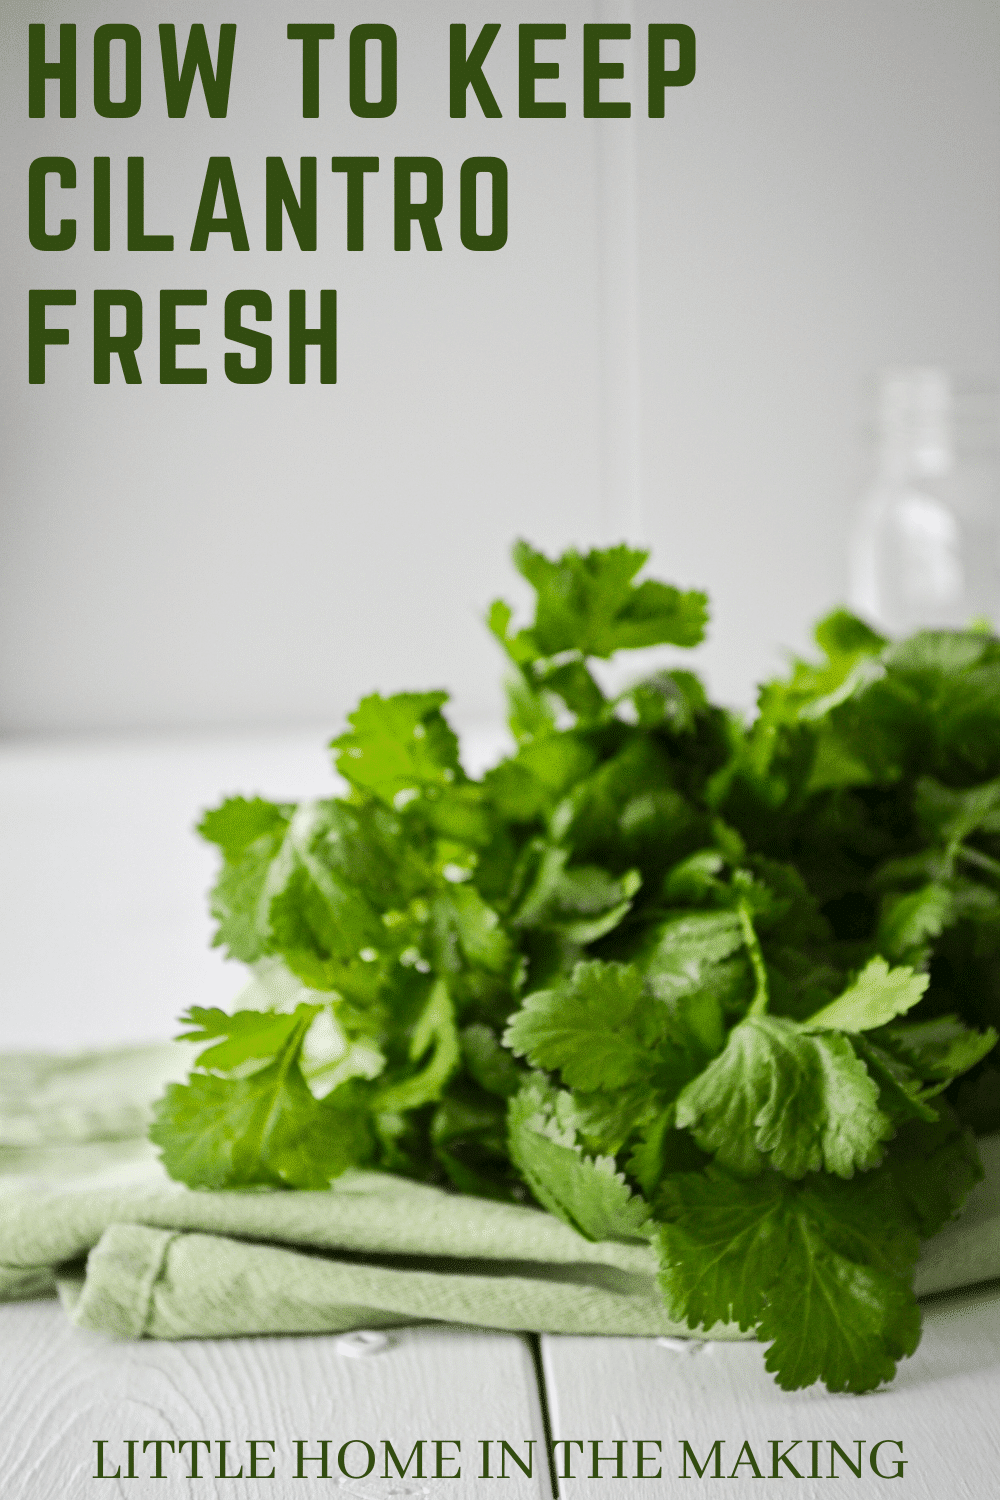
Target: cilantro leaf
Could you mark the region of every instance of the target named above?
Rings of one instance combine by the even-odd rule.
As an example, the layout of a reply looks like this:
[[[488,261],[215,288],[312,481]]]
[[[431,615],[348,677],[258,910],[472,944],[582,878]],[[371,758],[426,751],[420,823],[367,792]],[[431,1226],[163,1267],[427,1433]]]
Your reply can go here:
[[[863,1392],[895,1377],[897,1361],[914,1353],[920,1338],[920,1312],[910,1288],[902,1280],[828,1250],[820,1233],[802,1231],[800,1253],[786,1264],[781,1298],[774,1297],[762,1314],[758,1330],[760,1341],[771,1342],[764,1364],[784,1390],[800,1389],[822,1379],[830,1391]]]
[[[975,631],[967,632],[942,629],[921,630],[907,639],[893,644],[886,653],[887,664],[902,676],[909,678],[922,687],[939,690],[942,680],[953,678],[982,661],[989,649],[989,637]]]
[[[372,1149],[364,1116],[357,1111],[353,1094],[317,1101],[308,1089],[298,1064],[303,1038],[319,1007],[300,1004],[287,1020],[285,1040],[271,1062],[246,1077],[221,1077],[195,1071],[186,1085],[171,1084],[155,1108],[149,1139],[162,1147],[163,1164],[170,1175],[195,1187],[218,1188],[265,1184],[312,1189],[323,1188],[349,1166],[365,1162]],[[229,1040],[203,1054],[206,1060],[223,1061],[232,1069],[241,1051],[253,1058],[275,1038],[274,1017],[266,1016],[255,1026],[247,1012],[230,1019]],[[203,1012],[202,1034],[222,1035],[218,1012]]]
[[[876,655],[888,644],[887,639],[858,617],[843,609],[836,609],[818,622],[813,631],[814,638],[831,663],[846,660],[854,660],[860,655]]]
[[[837,998],[809,1017],[803,1025],[810,1030],[837,1030],[849,1032],[862,1032],[884,1025],[896,1016],[906,1012],[919,1002],[926,990],[929,982],[928,976],[914,973],[912,969],[902,966],[891,969],[881,956],[872,958],[854,982]]]
[[[744,950],[745,934],[738,912],[726,910],[685,913],[649,927],[632,960],[643,973],[651,993],[667,1007],[678,1035],[704,1062],[721,1050],[724,1042],[724,1016],[744,1013],[753,990],[753,970]]]
[[[666,899],[672,902],[690,901],[695,903],[721,895],[725,888],[720,876],[725,868],[725,857],[716,847],[698,850],[677,863],[669,872],[663,884],[663,892]]]
[[[656,1201],[657,1228],[654,1241],[660,1257],[660,1284],[670,1316],[692,1328],[707,1328],[718,1322],[735,1322],[744,1330],[757,1326],[768,1290],[785,1249],[782,1220],[787,1192],[780,1178],[770,1175],[751,1181],[736,1180],[710,1167],[705,1174],[678,1174],[667,1178]]]
[[[613,1157],[585,1157],[576,1141],[572,1118],[560,1104],[569,1101],[536,1076],[510,1101],[508,1119],[510,1155],[539,1203],[590,1241],[645,1242],[649,1208],[643,1199],[631,1193],[622,1175],[616,1171]]]
[[[352,728],[330,742],[335,751],[337,769],[351,785],[393,807],[414,794],[448,786],[461,777],[457,739],[439,710],[449,697],[444,691],[421,693],[400,693],[386,699],[377,693],[362,699],[356,710],[347,717]]]
[[[521,540],[512,550],[516,568],[535,589],[537,598],[534,625],[510,638],[507,633],[511,612],[498,600],[491,610],[490,625],[517,664],[575,649],[585,656],[609,657],[617,650],[664,644],[695,646],[703,637],[707,612],[705,595],[695,592],[685,593],[651,579],[634,586],[633,581],[647,560],[648,553],[622,546],[582,554],[572,549],[553,562]]]
[[[223,866],[211,894],[210,910],[218,925],[213,944],[227,948],[229,956],[253,963],[268,951],[269,880],[273,865],[283,846],[291,820],[292,810],[271,805],[250,803],[242,799],[228,799],[220,808],[206,814],[200,826],[206,838],[221,845],[225,856]]]
[[[930,1238],[956,1216],[973,1186],[984,1178],[984,1170],[971,1132],[964,1128],[948,1105],[939,1101],[938,1118],[933,1122],[913,1121],[903,1127],[894,1141],[880,1174],[888,1174],[916,1232],[924,1239]]]
[[[878,1089],[845,1035],[838,1032],[805,1033],[792,1021],[768,1015],[751,1015],[732,1029],[725,1050],[696,1078],[684,1087],[677,1099],[677,1126],[690,1129],[697,1143],[733,1172],[749,1175],[762,1171],[764,1155],[777,1171],[795,1180],[821,1168],[844,1178],[875,1165],[883,1158],[883,1143],[893,1132],[892,1120],[878,1107]]]
[[[690,735],[695,732],[698,715],[707,711],[709,704],[703,684],[695,674],[680,669],[657,672],[636,684],[629,690],[627,697],[634,707],[640,724],[644,727],[662,727],[676,735]]]
[[[575,861],[598,864],[620,872],[635,866],[651,879],[659,878],[672,858],[687,851],[693,839],[701,835],[703,822],[682,792],[673,785],[674,771],[668,754],[652,738],[631,739],[573,787],[554,820],[560,839],[572,849]]]
[[[977,1064],[997,1045],[998,1033],[992,1027],[981,1033],[968,1027],[954,1014],[885,1028],[878,1038],[881,1043],[888,1046],[913,1069],[920,1078],[934,1080],[949,1080],[966,1072]]]
[[[263,1012],[251,1009],[239,1010],[231,1015],[216,1008],[191,1007],[180,1019],[182,1024],[189,1025],[192,1029],[180,1033],[177,1039],[198,1042],[218,1037],[224,1039],[199,1053],[195,1059],[195,1066],[220,1072],[230,1072],[249,1061],[273,1058],[284,1050],[299,1024],[304,1007],[298,1006],[296,1012]],[[321,1007],[313,1006],[311,1011],[316,1015]]]
[[[566,1083],[584,1090],[620,1088],[636,1075],[642,1077],[649,1069],[651,1052],[663,1038],[669,1026],[669,1012],[646,992],[640,972],[621,963],[578,963],[569,983],[555,990],[539,991],[524,998],[521,1009],[512,1016],[503,1040],[519,1056],[526,1056],[534,1066],[560,1070]]]
[[[462,961],[479,967],[493,975],[507,975],[514,960],[514,946],[497,913],[472,885],[456,885],[435,899],[432,915],[440,945],[437,967],[441,971],[457,971]]]
[[[962,790],[956,790],[945,786],[929,775],[917,779],[914,789],[914,807],[922,828],[932,837],[950,844],[957,844],[979,829],[994,833],[1000,831],[1000,778]]]
[[[784,1389],[798,1389],[822,1379],[831,1391],[865,1391],[893,1377],[897,1360],[913,1352],[919,1339],[920,1313],[906,1280],[916,1259],[917,1241],[884,1183],[870,1184],[859,1210],[855,1188],[822,1177],[806,1186],[791,1184],[772,1174],[743,1182],[710,1167],[704,1175],[680,1174],[666,1180],[656,1207],[661,1221],[655,1238],[660,1260],[660,1283],[670,1315],[694,1328],[732,1320],[771,1345],[765,1362]]]
[[[282,952],[288,965],[314,988],[323,989],[335,988],[338,972],[336,961],[346,963],[367,945],[377,943],[382,936],[376,915],[358,890],[347,885],[317,859],[296,859],[281,886],[272,896],[268,912],[269,947],[275,947]],[[327,971],[329,960],[334,960],[334,966]]]
[[[221,849],[227,860],[236,861],[261,838],[282,834],[293,809],[287,805],[278,805],[259,798],[232,797],[224,800],[220,806],[206,812],[196,828],[204,839],[215,844]]]
[[[880,949],[894,959],[908,958],[912,955],[922,956],[926,940],[939,937],[945,928],[957,918],[957,905],[953,890],[939,881],[933,881],[919,889],[904,895],[889,898],[884,907],[876,938]]]
[[[594,768],[595,754],[585,742],[573,735],[548,736],[521,746],[515,756],[502,761],[485,775],[483,784],[491,803],[504,818],[525,823],[550,814],[570,789]]]
[[[673,916],[648,931],[637,961],[646,974],[654,994],[665,1000],[700,987],[711,969],[744,947],[744,931],[737,911],[694,912]]]
[[[172,1084],[155,1110],[149,1138],[162,1147],[163,1164],[171,1176],[191,1186],[212,1189],[265,1185],[320,1190],[349,1167],[367,1163],[373,1149],[365,1117],[334,1096],[316,1102],[296,1068],[286,1071],[276,1062],[247,1078],[233,1080],[195,1073],[186,1085]]]
[[[534,880],[511,919],[515,928],[543,927],[558,930],[570,941],[580,944],[592,943],[617,927],[631,909],[632,899],[641,886],[641,875],[635,869],[616,877],[597,865],[569,866],[570,851],[558,845],[549,845],[542,850]]]
[[[881,1041],[875,1042],[870,1035],[855,1034],[851,1039],[858,1056],[863,1060],[879,1089],[880,1107],[893,1121],[915,1119],[932,1122],[938,1118],[937,1112],[926,1101],[930,1091],[923,1089],[921,1078],[890,1049],[883,1045],[884,1033],[876,1033]]]
[[[652,1121],[664,1107],[664,1100],[675,1094],[681,1085],[698,1070],[687,1058],[668,1043],[661,1043],[651,1060],[646,1073],[634,1075],[625,1086],[614,1089],[599,1089],[587,1092],[575,1088],[572,1092],[575,1126],[578,1141],[588,1154],[618,1156],[635,1137],[650,1127]]]

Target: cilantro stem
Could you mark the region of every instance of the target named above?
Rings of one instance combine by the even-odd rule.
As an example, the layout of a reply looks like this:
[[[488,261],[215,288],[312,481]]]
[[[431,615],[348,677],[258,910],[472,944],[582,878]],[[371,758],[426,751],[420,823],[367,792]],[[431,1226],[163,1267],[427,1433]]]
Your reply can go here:
[[[744,940],[756,980],[755,994],[747,1013],[748,1016],[762,1015],[767,1011],[769,996],[767,972],[762,952],[753,924],[748,901],[742,899],[736,904]]]
[[[1000,863],[979,851],[968,847],[963,844],[959,844],[955,851],[956,856],[962,859],[996,878],[1000,878]]]
[[[297,1061],[307,1031],[321,1006],[309,1006],[309,1014],[302,1017],[290,1033],[282,1054],[279,1066],[277,1081],[270,1107],[261,1128],[260,1134],[262,1153],[280,1114],[279,1099],[291,1066]]]

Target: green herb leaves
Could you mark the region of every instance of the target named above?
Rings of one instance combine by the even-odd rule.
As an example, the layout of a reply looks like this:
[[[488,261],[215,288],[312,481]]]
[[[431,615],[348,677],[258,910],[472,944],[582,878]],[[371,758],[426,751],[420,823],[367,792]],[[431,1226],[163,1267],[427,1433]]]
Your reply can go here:
[[[892,970],[881,956],[875,956],[847,989],[836,999],[812,1015],[807,1023],[810,1030],[838,1030],[848,1032],[862,1032],[883,1025],[909,1010],[920,1001],[929,983],[928,976],[915,973],[904,965]]]
[[[928,980],[906,968],[892,970],[877,956],[847,990],[804,1022],[763,1014],[749,1014],[731,1031],[724,1051],[694,1080],[685,1087],[677,1101],[676,1124],[690,1129],[698,1144],[732,1172],[749,1176],[761,1170],[765,1160],[778,1172],[794,1180],[820,1168],[845,1179],[879,1164],[885,1141],[895,1132],[891,1117],[879,1106],[879,1089],[845,1032],[860,1032],[882,1024],[919,1002]]]
[[[650,1053],[664,1037],[669,1025],[669,1013],[647,994],[638,971],[620,964],[580,963],[569,984],[555,991],[540,991],[526,997],[521,1009],[513,1016],[503,1039],[517,1055],[527,1055],[535,1066],[559,1070],[567,1083],[582,1090],[617,1089],[651,1068]]]
[[[156,1112],[149,1138],[164,1148],[163,1159],[168,1172],[193,1186],[209,1188],[240,1187],[258,1183],[310,1189],[324,1188],[349,1166],[363,1162],[372,1154],[372,1144],[363,1118],[350,1108],[348,1099],[317,1101],[309,1090],[299,1066],[303,1040],[320,1007],[300,1005],[290,1015],[244,1011],[227,1018],[220,1011],[193,1010],[188,1016],[197,1028],[184,1034],[189,1039],[224,1038],[198,1055],[198,1065],[216,1072],[196,1072],[186,1085],[170,1085]]]
[[[532,1079],[512,1102],[509,1115],[510,1154],[539,1203],[589,1240],[644,1241],[649,1209],[641,1197],[633,1196],[611,1157],[586,1157],[577,1141],[570,1096],[558,1094],[539,1079]]]
[[[677,1103],[677,1125],[690,1129],[697,1143],[731,1171],[748,1176],[761,1170],[764,1157],[781,1174],[796,1179],[821,1168],[845,1178],[879,1163],[883,1141],[893,1133],[892,1121],[878,1108],[878,1089],[846,1037],[837,1033],[806,1034],[793,1021],[765,1015],[748,1017],[731,1031],[725,1051],[681,1093]]]
[[[614,697],[598,664],[622,649],[695,645],[705,633],[705,596],[639,577],[647,554],[625,546],[549,558],[520,542],[513,561],[536,597],[525,627],[497,600],[488,621],[507,658],[512,751],[478,781],[465,775],[442,691],[364,697],[331,747],[347,794],[297,806],[234,796],[206,814],[199,829],[223,857],[211,899],[219,943],[255,974],[236,1014],[193,1008],[187,1035],[205,1044],[188,1084],[169,1088],[151,1130],[171,1174],[195,1187],[323,1188],[350,1165],[373,1166],[494,1198],[533,1199],[589,1239],[655,1245],[667,1308],[694,1329],[733,1319],[769,1344],[768,1366],[789,1389],[823,1379],[832,1390],[866,1390],[889,1377],[920,1336],[911,1280],[919,1243],[957,1212],[979,1169],[968,1126],[1000,1129],[1000,1075],[991,1056],[1000,1028],[1000,641],[984,631],[931,631],[893,645],[843,610],[816,627],[821,657],[762,687],[753,724],[711,703],[695,674],[662,665]]]
[[[370,793],[391,806],[424,790],[445,788],[461,775],[456,737],[439,711],[449,696],[444,691],[418,694],[402,693],[388,699],[375,694],[362,699],[357,709],[347,717],[352,729],[330,742],[336,753],[337,770],[359,791]]]
[[[757,1330],[759,1339],[770,1344],[766,1362],[784,1388],[795,1389],[822,1379],[832,1391],[864,1391],[894,1376],[896,1360],[915,1351],[920,1331],[919,1311],[907,1284],[917,1255],[917,1235],[897,1209],[890,1191],[877,1192],[869,1182],[857,1198],[824,1177],[801,1187],[769,1174],[746,1183],[712,1170],[705,1175],[672,1177],[660,1200],[657,1247],[661,1263],[660,1283],[669,1312],[693,1328],[727,1320]]]
[[[634,586],[633,581],[647,559],[648,553],[623,546],[581,554],[571,550],[553,562],[521,540],[513,549],[514,565],[535,590],[537,599],[534,624],[514,637],[509,647],[515,660],[550,658],[567,651],[605,659],[617,651],[666,643],[684,646],[694,646],[702,639],[707,616],[706,595],[694,592],[684,593],[653,579]],[[505,643],[510,612],[494,604],[490,625]]]
[[[660,1284],[670,1313],[694,1328],[732,1320],[770,1344],[766,1363],[784,1389],[796,1389],[822,1379],[831,1391],[865,1391],[893,1377],[896,1362],[916,1349],[920,1328],[919,1310],[909,1287],[920,1238],[935,1232],[954,1212],[981,1171],[973,1144],[947,1113],[938,1126],[908,1125],[882,1168],[845,1182],[821,1174],[796,1183],[772,1173],[741,1181],[712,1166],[701,1174],[679,1174],[669,1179],[658,1198],[655,1241],[660,1261]]]

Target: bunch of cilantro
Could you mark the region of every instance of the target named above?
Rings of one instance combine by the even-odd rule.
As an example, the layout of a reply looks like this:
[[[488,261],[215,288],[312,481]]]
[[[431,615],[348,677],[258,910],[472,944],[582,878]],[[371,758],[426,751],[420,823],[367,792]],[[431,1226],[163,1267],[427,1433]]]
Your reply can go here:
[[[731,1321],[769,1344],[767,1363],[782,1386],[862,1391],[889,1379],[920,1338],[911,1280],[920,1242],[952,1218],[981,1172],[973,1135],[1000,1127],[1000,1073],[990,1056],[1000,1024],[1000,641],[986,630],[928,631],[892,644],[843,611],[816,629],[823,658],[763,687],[752,724],[711,703],[693,673],[664,670],[609,698],[591,667],[622,649],[697,645],[705,631],[706,597],[638,577],[647,555],[624,546],[551,560],[519,542],[513,561],[537,595],[533,622],[515,632],[509,606],[495,602],[488,624],[510,660],[509,721],[517,750],[476,781],[463,771],[440,691],[365,697],[332,747],[347,795],[296,806],[234,797],[206,815],[200,830],[223,854],[212,903],[220,943],[255,974],[235,1014],[194,1007],[184,1019],[202,1049],[188,1083],[169,1087],[151,1131],[171,1175],[195,1187],[323,1187],[349,1166],[372,1166],[499,1199],[533,1199],[586,1237],[653,1244],[668,1313],[693,1329]]]

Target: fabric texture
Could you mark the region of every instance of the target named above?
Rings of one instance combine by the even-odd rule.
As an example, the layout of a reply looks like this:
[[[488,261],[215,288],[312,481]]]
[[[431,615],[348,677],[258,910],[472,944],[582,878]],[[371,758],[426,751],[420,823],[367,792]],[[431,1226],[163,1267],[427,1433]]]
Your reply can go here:
[[[58,1295],[73,1323],[120,1337],[170,1339],[258,1334],[319,1333],[438,1321],[508,1330],[588,1334],[693,1336],[668,1318],[656,1289],[654,1254],[646,1246],[589,1242],[545,1212],[472,1198],[373,1172],[349,1172],[326,1192],[193,1192],[168,1180],[144,1135],[151,1101],[190,1064],[190,1049],[169,1044],[64,1058],[29,1055],[0,1057],[0,1301]],[[917,1275],[917,1294],[928,1294],[1000,1276],[1000,1136],[980,1141],[987,1172],[959,1219],[927,1245]],[[749,1337],[721,1325],[697,1337]]]

